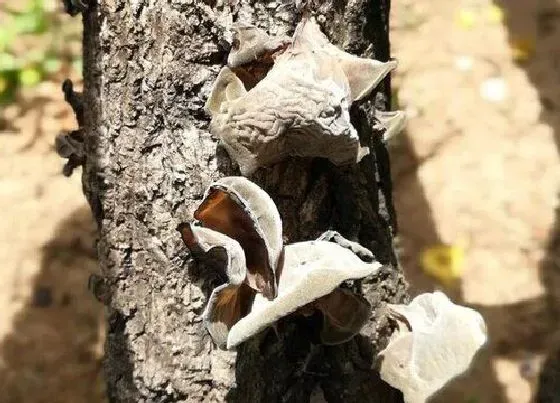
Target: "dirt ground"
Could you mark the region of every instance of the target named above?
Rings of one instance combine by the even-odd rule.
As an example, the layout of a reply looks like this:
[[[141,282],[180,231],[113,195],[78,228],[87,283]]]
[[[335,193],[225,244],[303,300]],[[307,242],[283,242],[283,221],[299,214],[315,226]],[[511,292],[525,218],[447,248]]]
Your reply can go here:
[[[539,1],[513,0],[493,3],[489,1],[393,1],[393,54],[400,63],[395,83],[400,104],[410,116],[406,135],[396,139],[392,147],[395,202],[399,221],[403,263],[414,292],[442,288],[458,302],[476,307],[484,315],[489,327],[490,346],[480,357],[471,373],[452,385],[439,399],[444,402],[528,402],[538,394],[538,402],[560,402],[560,374],[556,363],[556,389],[544,381],[554,368],[553,359],[560,346],[558,314],[559,301],[558,216],[555,212],[560,179],[558,162],[560,90],[560,0]],[[454,290],[443,287],[422,272],[419,258],[425,249],[438,244],[465,245],[465,262],[460,282]],[[544,361],[546,370],[542,382],[537,379]]]
[[[560,402],[560,217],[558,212],[560,120],[560,0],[513,0],[495,3],[487,1],[393,0],[392,27],[393,55],[401,62],[394,80],[396,99],[410,116],[406,132],[392,141],[394,192],[399,221],[401,259],[414,293],[441,288],[457,302],[475,307],[486,317],[491,341],[470,372],[449,385],[436,401],[489,403]],[[62,162],[51,149],[57,132],[75,128],[76,123],[59,89],[61,80],[46,82],[22,94],[17,103],[0,110],[0,255],[4,280],[0,284],[0,403],[103,402],[103,387],[100,370],[103,342],[103,310],[85,288],[89,274],[97,272],[94,249],[94,225],[81,191],[79,170],[69,179],[61,175]],[[424,273],[419,262],[423,251],[437,244],[462,245],[466,255],[459,283],[450,289]]]
[[[103,309],[89,293],[86,286],[89,274],[97,272],[94,245],[94,223],[82,195],[79,174],[69,179],[61,175],[62,162],[54,153],[52,147],[54,136],[62,129],[70,129],[76,126],[71,112],[64,102],[59,84],[47,82],[22,97],[18,104],[2,109],[4,124],[0,139],[0,257],[3,279],[0,285],[0,387],[0,403],[46,402],[101,402],[103,394],[100,370],[103,332]]]

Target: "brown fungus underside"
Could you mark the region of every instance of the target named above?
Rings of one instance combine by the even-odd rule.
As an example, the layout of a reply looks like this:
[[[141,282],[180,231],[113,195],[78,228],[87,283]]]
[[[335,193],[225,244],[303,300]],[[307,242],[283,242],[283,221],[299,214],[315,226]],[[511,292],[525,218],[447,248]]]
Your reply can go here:
[[[203,200],[194,215],[197,222],[179,225],[178,229],[186,245],[199,256],[217,249],[225,251],[222,270],[227,276],[227,282],[215,288],[212,292],[203,315],[204,322],[215,343],[222,348],[232,348],[268,327],[273,326],[279,319],[292,315],[311,316],[318,312],[323,316],[322,325],[318,333],[322,344],[341,344],[357,334],[370,315],[371,307],[365,299],[351,290],[339,286],[346,280],[356,280],[376,273],[380,265],[373,260],[370,251],[332,231],[315,241],[302,242],[284,246],[281,237],[281,221],[276,207],[268,195],[258,186],[242,177],[225,177],[210,185]],[[275,263],[271,279],[273,289],[279,291],[272,299],[267,296],[267,287],[252,287],[255,274],[255,265],[270,261]],[[231,331],[237,326],[239,330],[235,332],[237,339],[230,340]]]
[[[222,190],[213,188],[210,191],[207,197],[194,213],[194,218],[200,221],[202,225],[224,234],[238,241],[245,253],[248,274],[247,282],[254,288],[270,299],[276,297],[276,290],[274,273],[265,243],[256,230],[254,222],[240,204],[232,199],[231,195]]]

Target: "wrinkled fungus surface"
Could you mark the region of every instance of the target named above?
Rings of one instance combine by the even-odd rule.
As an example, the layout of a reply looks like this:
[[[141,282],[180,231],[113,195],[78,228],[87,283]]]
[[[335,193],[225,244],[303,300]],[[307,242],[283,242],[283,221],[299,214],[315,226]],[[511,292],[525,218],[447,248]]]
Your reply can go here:
[[[348,290],[337,289],[341,283],[347,280],[355,280],[376,274],[381,265],[377,262],[366,263],[350,250],[339,245],[324,241],[306,241],[286,246],[284,266],[279,279],[279,293],[276,299],[269,301],[257,295],[250,313],[233,326],[228,337],[228,348],[235,347],[282,318],[309,304],[323,313],[324,323],[321,336],[324,344],[336,344],[346,341],[357,333],[370,315],[370,306],[364,299]]]
[[[402,391],[406,403],[423,403],[448,382],[468,369],[476,353],[487,341],[487,333],[485,324],[481,315],[472,309],[454,304],[441,292],[420,294],[408,305],[388,305],[389,313],[399,324],[399,330],[395,332],[386,349],[379,354],[382,359],[380,370],[381,378],[394,387]]]
[[[361,58],[343,51],[331,44],[313,19],[306,19],[297,26],[293,38],[272,39],[263,31],[255,27],[237,27],[238,40],[228,60],[228,64],[219,74],[205,108],[212,117],[210,131],[219,137],[233,160],[238,164],[243,175],[248,175],[260,167],[275,163],[288,156],[319,157],[327,158],[337,165],[355,163],[368,153],[368,148],[360,145],[357,132],[350,122],[349,108],[352,103],[367,96],[396,65],[396,61],[382,62],[373,59]]]
[[[223,276],[228,280],[213,290],[203,315],[204,322],[215,343],[222,348],[233,348],[270,326],[280,319],[293,313],[308,315],[318,312],[322,313],[323,323],[318,333],[323,344],[337,344],[345,342],[358,333],[370,315],[371,307],[361,295],[340,286],[346,280],[356,280],[376,274],[381,265],[375,260],[371,252],[357,243],[347,240],[335,231],[328,231],[317,240],[297,243],[284,246],[282,239],[282,225],[276,205],[262,189],[244,177],[226,177],[210,185],[203,200],[193,216],[199,221],[181,224],[178,228],[186,245],[196,257],[211,253],[220,261]]]

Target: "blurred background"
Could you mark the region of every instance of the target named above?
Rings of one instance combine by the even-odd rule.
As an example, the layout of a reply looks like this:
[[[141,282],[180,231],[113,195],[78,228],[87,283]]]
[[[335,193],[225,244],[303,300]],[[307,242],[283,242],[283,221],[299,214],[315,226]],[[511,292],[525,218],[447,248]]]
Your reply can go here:
[[[409,118],[406,132],[391,141],[394,196],[399,222],[399,251],[414,294],[441,288],[457,302],[477,308],[487,319],[491,341],[488,348],[479,355],[471,372],[451,383],[435,400],[448,403],[560,402],[560,218],[557,208],[560,185],[560,0],[394,0],[392,6],[392,54],[401,62],[394,78],[394,107],[407,110]],[[52,144],[57,133],[78,127],[69,106],[64,101],[60,85],[67,76],[81,89],[81,19],[66,16],[58,0],[0,1],[0,257],[3,279],[0,286],[0,403],[43,402],[104,402],[101,363],[104,328],[103,310],[85,288],[89,275],[97,271],[94,248],[94,224],[82,193],[78,171],[69,179],[60,174],[64,161],[55,155]]]
[[[77,128],[77,122],[61,91],[61,83],[67,77],[75,80],[77,87],[81,89],[81,20],[64,14],[61,0],[0,0],[0,274],[0,403],[7,403],[98,403],[103,402],[103,384],[100,370],[104,328],[103,308],[88,292],[86,286],[89,275],[97,271],[94,247],[94,223],[81,191],[79,171],[68,179],[61,174],[63,162],[53,151],[54,138],[59,132]]]
[[[472,372],[451,384],[437,400],[443,402],[560,402],[560,217],[557,210],[560,185],[559,145],[560,141],[560,1],[556,0],[397,0],[392,2],[392,53],[400,62],[394,83],[395,105],[408,111],[409,120],[405,135],[395,139],[391,146],[394,195],[400,229],[401,260],[414,293],[441,288],[458,303],[475,307],[484,315],[489,329],[490,345],[478,358]]]

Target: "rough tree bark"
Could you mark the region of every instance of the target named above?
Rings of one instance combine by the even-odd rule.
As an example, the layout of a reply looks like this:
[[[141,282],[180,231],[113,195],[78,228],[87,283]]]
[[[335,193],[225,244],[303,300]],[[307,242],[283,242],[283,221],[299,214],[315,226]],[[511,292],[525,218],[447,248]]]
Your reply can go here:
[[[110,401],[139,402],[227,401],[232,402],[401,402],[401,394],[382,382],[374,369],[374,358],[391,331],[381,308],[383,301],[400,302],[406,298],[405,283],[398,267],[392,243],[395,229],[387,151],[372,127],[373,106],[383,110],[389,105],[389,83],[387,79],[374,95],[352,108],[352,118],[363,142],[371,145],[374,152],[355,167],[336,167],[321,159],[292,159],[258,172],[251,178],[269,192],[280,208],[287,242],[311,239],[331,228],[373,250],[380,262],[391,265],[379,278],[366,281],[362,290],[374,309],[362,335],[343,345],[331,347],[315,345],[309,329],[312,321],[285,320],[276,333],[270,330],[242,346],[236,354],[215,349],[199,318],[209,291],[199,282],[201,274],[181,242],[176,223],[188,221],[210,181],[236,172],[226,154],[207,131],[209,120],[202,108],[214,78],[228,55],[231,21],[248,21],[274,34],[291,33],[302,16],[291,0],[99,0],[84,12],[84,129],[86,157],[83,173],[83,188],[99,225],[98,251],[108,297],[108,327],[105,368]],[[307,4],[331,40],[349,52],[386,61],[389,56],[388,27],[389,0],[326,0]]]

